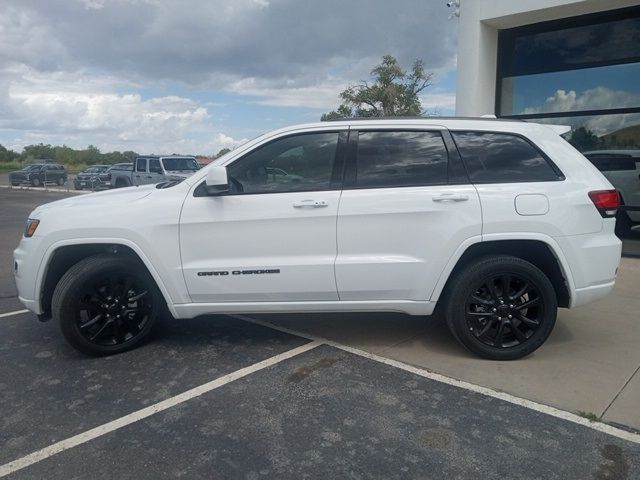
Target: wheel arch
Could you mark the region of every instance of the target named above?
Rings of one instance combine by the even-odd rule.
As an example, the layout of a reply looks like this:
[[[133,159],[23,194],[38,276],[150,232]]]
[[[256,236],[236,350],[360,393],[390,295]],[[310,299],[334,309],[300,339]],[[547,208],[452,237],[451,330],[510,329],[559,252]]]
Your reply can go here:
[[[121,188],[125,187],[132,186],[132,183],[130,178],[121,176],[116,179],[114,186],[117,188]]]
[[[131,242],[123,239],[115,239],[111,240],[77,240],[72,243],[64,242],[53,245],[48,250],[42,263],[36,282],[36,291],[39,296],[40,309],[43,313],[38,316],[42,320],[48,320],[51,315],[51,302],[54,290],[60,279],[72,266],[87,257],[102,253],[125,256],[131,259],[134,265],[146,271],[155,282],[164,299],[170,311],[174,315],[171,298],[167,289],[158,273],[138,246]]]
[[[556,293],[559,307],[571,308],[573,295],[575,288],[568,264],[559,246],[550,238],[534,238],[528,237],[503,239],[499,238],[487,238],[486,234],[483,240],[462,245],[448,264],[440,278],[431,296],[431,301],[438,301],[449,282],[459,270],[463,268],[473,260],[482,256],[491,255],[510,255],[528,261],[542,270],[550,280]]]

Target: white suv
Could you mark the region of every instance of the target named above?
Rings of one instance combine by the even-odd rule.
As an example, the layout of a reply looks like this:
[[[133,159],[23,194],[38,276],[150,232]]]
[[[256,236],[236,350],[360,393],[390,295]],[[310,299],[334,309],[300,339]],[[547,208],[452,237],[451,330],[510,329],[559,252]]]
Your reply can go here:
[[[549,126],[514,121],[432,118],[411,120],[369,120],[330,122],[290,127],[260,136],[178,184],[126,188],[57,201],[37,208],[29,218],[24,237],[13,254],[20,300],[43,320],[54,317],[70,344],[88,354],[109,354],[132,348],[147,337],[157,317],[168,310],[175,318],[187,318],[213,313],[392,311],[424,316],[440,311],[457,339],[472,352],[491,359],[515,359],[533,352],[547,339],[554,325],[558,306],[571,308],[602,298],[613,289],[622,246],[614,232],[618,194],[600,172]]]

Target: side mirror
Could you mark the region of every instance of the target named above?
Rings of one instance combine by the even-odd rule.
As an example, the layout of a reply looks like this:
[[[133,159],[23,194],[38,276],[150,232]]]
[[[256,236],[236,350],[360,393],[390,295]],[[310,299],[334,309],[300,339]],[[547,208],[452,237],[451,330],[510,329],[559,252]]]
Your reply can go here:
[[[218,195],[229,191],[230,189],[226,167],[222,166],[210,166],[205,181],[205,186],[206,190],[209,195]]]

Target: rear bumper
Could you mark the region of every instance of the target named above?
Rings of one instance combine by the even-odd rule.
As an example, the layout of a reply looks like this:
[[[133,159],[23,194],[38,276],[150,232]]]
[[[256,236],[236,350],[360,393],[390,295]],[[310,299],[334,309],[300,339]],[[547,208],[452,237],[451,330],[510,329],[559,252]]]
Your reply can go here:
[[[615,280],[601,285],[596,285],[579,289],[576,290],[571,303],[571,308],[576,307],[594,302],[603,298],[610,294],[615,285]]]
[[[573,289],[571,296],[570,308],[576,307],[601,299],[610,293],[614,286],[621,257],[622,243],[615,235],[614,231],[615,225],[614,219],[604,220],[602,231],[590,234],[554,237],[560,246],[570,268],[573,281]]]

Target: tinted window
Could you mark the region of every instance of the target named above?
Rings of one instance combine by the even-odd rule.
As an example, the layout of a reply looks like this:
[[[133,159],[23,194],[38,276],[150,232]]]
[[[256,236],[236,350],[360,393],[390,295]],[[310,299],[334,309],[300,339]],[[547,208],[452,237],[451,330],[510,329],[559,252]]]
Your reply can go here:
[[[601,171],[623,171],[627,170],[636,171],[636,159],[630,156],[597,154],[586,154],[585,156]]]
[[[246,155],[228,167],[228,174],[235,189],[247,193],[288,192],[293,191],[324,190],[330,188],[330,181],[338,140],[339,132],[306,134],[288,137],[271,142]]]
[[[199,169],[198,164],[194,158],[180,158],[173,157],[171,158],[163,158],[163,163],[166,170],[171,171],[194,171]]]
[[[472,183],[507,183],[549,181],[560,180],[559,176],[547,161],[534,147],[521,137],[502,133],[476,132],[452,132],[454,138],[466,167]]]
[[[141,172],[147,171],[146,170],[146,164],[147,160],[144,158],[138,158],[136,161],[136,171]]]
[[[604,14],[600,14],[573,19],[585,25],[567,26],[566,18],[559,22],[516,28],[502,31],[499,39],[501,50],[501,69],[508,75],[517,75],[573,69],[579,67],[603,64],[621,63],[630,58],[640,58],[640,10],[636,9],[622,13],[610,12],[608,17],[619,17],[603,21]]]
[[[359,131],[357,155],[357,175],[356,182],[357,186],[379,187],[447,184],[447,165],[448,155],[442,138],[439,132],[410,131]]]
[[[162,173],[162,169],[161,168],[159,159],[149,159],[149,172],[158,173]]]

